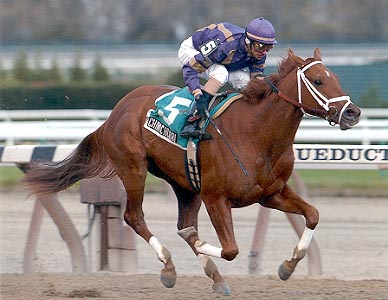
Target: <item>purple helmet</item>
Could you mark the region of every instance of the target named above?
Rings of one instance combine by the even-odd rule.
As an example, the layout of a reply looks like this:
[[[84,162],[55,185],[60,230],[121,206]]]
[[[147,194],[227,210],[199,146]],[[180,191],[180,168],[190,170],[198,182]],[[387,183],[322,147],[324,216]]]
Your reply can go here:
[[[273,25],[268,21],[262,17],[252,20],[246,27],[246,36],[249,40],[254,41],[265,44],[276,44],[277,42],[275,39],[275,31]]]

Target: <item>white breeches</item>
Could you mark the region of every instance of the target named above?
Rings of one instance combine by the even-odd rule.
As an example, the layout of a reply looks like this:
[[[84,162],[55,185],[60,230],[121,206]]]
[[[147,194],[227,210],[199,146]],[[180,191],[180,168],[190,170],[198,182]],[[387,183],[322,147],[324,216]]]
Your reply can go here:
[[[250,79],[249,69],[245,68],[238,70],[229,72],[226,67],[220,64],[213,64],[204,72],[199,75],[200,77],[205,79],[214,78],[218,81],[224,86],[228,81],[234,89],[241,89],[247,85]],[[186,64],[191,58],[200,53],[199,51],[195,49],[193,45],[192,38],[190,37],[183,41],[178,51],[178,58],[182,65]]]
[[[230,84],[231,84],[233,88],[239,90],[243,88],[249,83],[250,79],[250,73],[248,68],[245,68],[238,70],[230,72],[229,71],[229,76],[228,80]]]

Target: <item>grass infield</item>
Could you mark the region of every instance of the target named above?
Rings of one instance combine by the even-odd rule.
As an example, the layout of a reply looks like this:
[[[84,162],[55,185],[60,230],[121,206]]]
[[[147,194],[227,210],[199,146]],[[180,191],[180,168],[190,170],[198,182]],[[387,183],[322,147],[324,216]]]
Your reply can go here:
[[[344,189],[353,191],[356,196],[358,192],[362,192],[363,196],[368,190],[372,193],[377,191],[380,194],[388,194],[388,171],[364,170],[299,170],[298,172],[309,191],[320,190],[327,190],[325,191],[335,190],[339,191]],[[11,189],[17,189],[20,185],[19,181],[23,174],[17,167],[8,167],[0,167],[0,189],[4,191]],[[151,175],[148,175],[146,183],[146,191],[162,191],[164,188],[164,183],[159,179]],[[293,179],[289,182],[293,185]]]

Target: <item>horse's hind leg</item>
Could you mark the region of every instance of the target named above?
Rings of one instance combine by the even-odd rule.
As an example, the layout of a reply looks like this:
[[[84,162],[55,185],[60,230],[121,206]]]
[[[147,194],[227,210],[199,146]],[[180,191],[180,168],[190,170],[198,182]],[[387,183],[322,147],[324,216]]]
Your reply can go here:
[[[174,287],[176,280],[176,274],[175,267],[172,261],[170,252],[166,247],[159,242],[159,241],[148,229],[144,219],[144,214],[142,209],[142,205],[144,192],[144,186],[142,185],[140,189],[136,190],[128,189],[127,191],[128,197],[126,210],[124,214],[124,219],[135,231],[138,234],[146,240],[156,253],[158,258],[164,265],[164,267],[161,271],[161,280],[162,284],[168,288]],[[131,176],[131,183],[135,179]]]
[[[164,268],[161,271],[161,281],[163,285],[169,288],[174,287],[176,280],[176,273],[174,264],[173,264],[169,250],[159,242],[159,241],[149,230],[144,219],[144,213],[142,207],[145,181],[147,173],[147,162],[146,158],[137,154],[125,152],[121,150],[118,155],[115,155],[112,161],[115,166],[115,170],[123,182],[127,195],[127,203],[124,215],[124,219],[127,224],[133,228],[135,232],[145,240],[155,251],[159,260],[164,264]],[[131,149],[135,148],[135,145],[132,145]],[[140,150],[136,153],[142,153]]]
[[[276,209],[288,213],[296,213],[304,216],[306,220],[306,227],[298,243],[294,249],[293,254],[290,260],[285,260],[280,266],[278,272],[280,279],[287,280],[295,270],[296,266],[301,259],[304,258],[305,254],[313,236],[314,230],[319,220],[319,213],[316,208],[306,202],[286,185],[282,192],[264,200],[260,201],[260,204],[267,207]]]
[[[213,291],[226,295],[230,295],[231,290],[228,284],[219,272],[216,265],[208,255],[198,253],[194,245],[199,239],[197,231],[198,214],[201,204],[201,200],[199,195],[179,187],[173,187],[178,200],[179,215],[177,227],[178,229],[178,235],[182,237],[189,245],[201,263],[207,276],[213,280]]]
[[[128,225],[129,225],[134,229],[137,234],[144,238],[153,249],[156,253],[159,260],[164,264],[164,268],[161,270],[161,274],[160,278],[162,283],[165,287],[170,288],[174,286],[176,281],[176,274],[175,267],[172,261],[171,255],[168,249],[163,245],[159,241],[148,229],[146,224],[144,220],[144,214],[141,206],[143,199],[143,189],[137,191],[131,190],[132,191],[127,191],[128,195],[127,205],[126,210],[124,214],[124,219]]]

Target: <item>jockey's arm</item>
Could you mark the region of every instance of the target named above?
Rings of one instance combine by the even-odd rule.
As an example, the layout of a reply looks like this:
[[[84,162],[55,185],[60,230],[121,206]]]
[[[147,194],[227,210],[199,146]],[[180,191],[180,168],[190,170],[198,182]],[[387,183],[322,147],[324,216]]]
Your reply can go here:
[[[265,77],[264,73],[265,65],[265,61],[266,57],[265,57],[259,61],[258,62],[258,63],[249,67],[250,73],[250,78],[260,78],[260,79]]]
[[[210,66],[209,62],[205,60],[203,56],[201,54],[197,54],[192,58],[182,67],[183,77],[185,83],[188,87],[190,91],[194,94],[194,96],[201,91],[201,87],[199,79],[199,74],[203,73]]]

